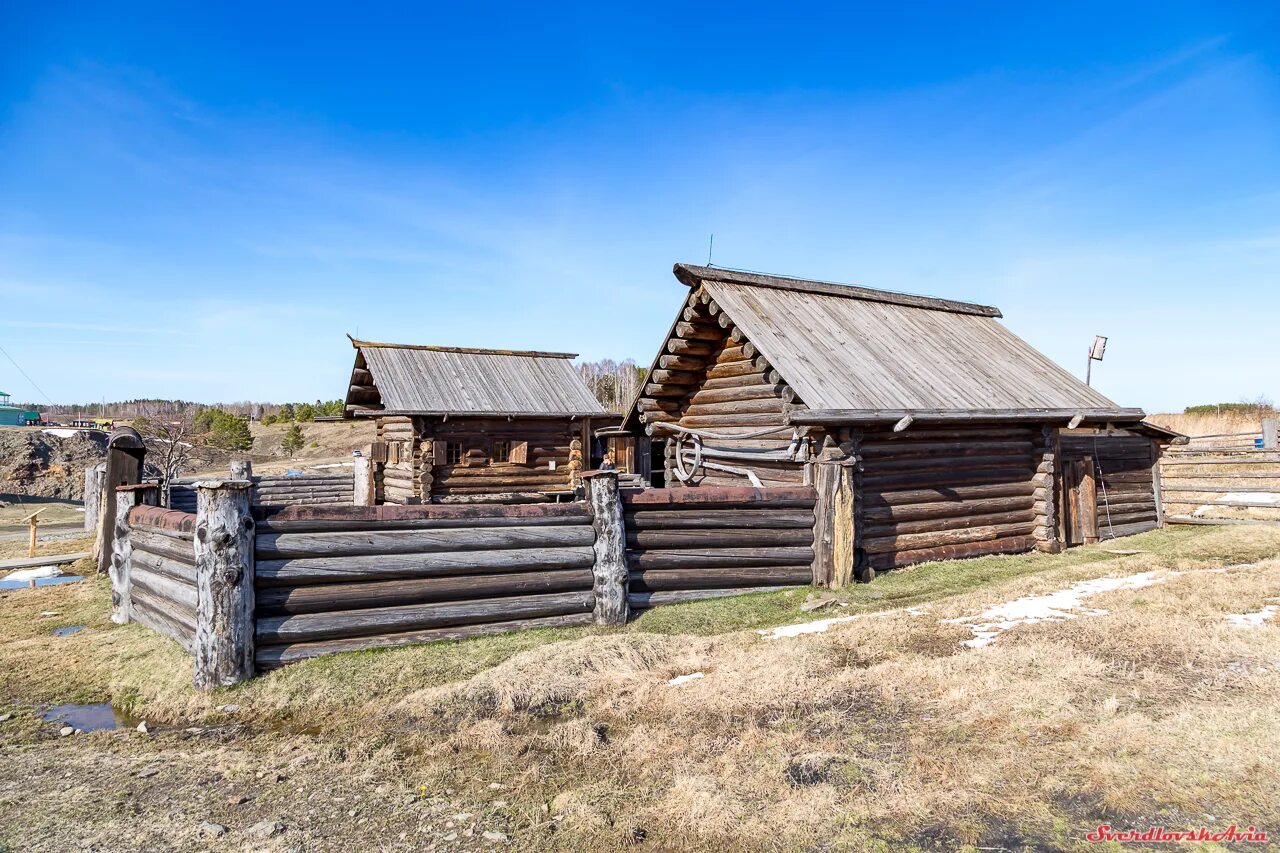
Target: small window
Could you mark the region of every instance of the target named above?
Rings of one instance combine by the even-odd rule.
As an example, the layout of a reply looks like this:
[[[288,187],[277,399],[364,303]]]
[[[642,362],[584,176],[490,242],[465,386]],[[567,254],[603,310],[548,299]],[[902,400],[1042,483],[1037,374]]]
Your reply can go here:
[[[463,445],[459,442],[446,442],[446,464],[451,465],[456,465],[461,463],[463,455]]]
[[[494,463],[505,463],[510,461],[511,449],[511,442],[504,440],[497,440],[492,443],[492,449],[490,461]]]

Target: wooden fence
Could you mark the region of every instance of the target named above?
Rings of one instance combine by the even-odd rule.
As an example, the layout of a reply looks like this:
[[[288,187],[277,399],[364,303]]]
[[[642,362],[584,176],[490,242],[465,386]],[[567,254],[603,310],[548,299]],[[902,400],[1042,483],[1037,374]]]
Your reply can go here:
[[[1239,523],[1280,521],[1280,449],[1201,447],[1189,446],[1173,449],[1165,455],[1160,464],[1161,494],[1165,521],[1172,523]]]
[[[528,628],[623,623],[632,612],[661,604],[828,580],[814,555],[816,491],[810,487],[676,489],[620,495],[616,471],[584,474],[589,489],[586,503],[276,507],[250,504],[248,480],[204,481],[197,488],[197,514],[142,505],[157,487],[122,487],[117,494],[120,519],[112,545],[113,619],[138,621],[175,638],[195,656],[195,685],[205,688],[236,683],[261,671],[321,654],[461,638]]]

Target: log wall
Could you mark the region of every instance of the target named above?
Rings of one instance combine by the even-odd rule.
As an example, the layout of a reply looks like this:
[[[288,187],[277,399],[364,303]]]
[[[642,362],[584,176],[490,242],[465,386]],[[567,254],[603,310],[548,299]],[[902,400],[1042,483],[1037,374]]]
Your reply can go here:
[[[421,502],[422,491],[417,481],[422,449],[420,440],[412,418],[401,416],[378,417],[376,430],[377,456],[383,464],[378,465],[375,480],[376,494],[379,502],[390,504],[409,504]]]
[[[295,476],[277,475],[254,476],[250,501],[256,505],[351,505],[354,500],[354,478],[352,469],[344,467],[333,469],[334,473]],[[169,482],[169,507],[185,512],[194,513],[196,509],[196,490],[194,484],[201,478],[185,478]]]
[[[712,464],[686,485],[743,486],[750,480],[741,474],[715,469],[714,464],[752,470],[763,486],[804,484],[810,443],[806,441],[800,459],[786,458],[794,429],[787,425],[787,412],[805,407],[775,369],[701,287],[691,294],[637,402],[641,417],[651,435],[665,435],[659,424],[667,423],[724,434],[753,437],[704,439],[703,459]],[[682,483],[673,473],[675,458],[674,440],[667,441],[663,463],[668,486],[678,486]],[[771,427],[777,429],[768,435],[751,435]],[[821,438],[816,429],[806,428],[805,432]]]
[[[1159,445],[1148,437],[1131,435],[1121,436],[1091,431],[1085,432],[1077,431],[1061,431],[1060,440],[1063,462],[1074,462],[1088,457],[1092,459],[1095,483],[1098,538],[1107,539],[1144,532],[1156,528],[1159,522],[1152,470],[1159,460]]]
[[[812,578],[815,491],[809,486],[775,488],[721,487],[654,489],[623,495],[623,504],[626,535],[630,609],[639,610],[662,604],[738,594],[770,587],[808,585]]]
[[[196,575],[194,541],[196,514],[156,507],[138,506],[131,510],[128,517],[131,552],[129,572],[130,580],[130,613],[134,620],[174,639],[190,652],[194,647],[196,628]]]
[[[316,507],[254,508],[258,522],[256,543],[257,663],[262,670],[321,654],[366,648],[387,647],[529,628],[588,624],[592,621],[594,534],[589,508],[580,504],[390,506],[333,508]]]
[[[928,561],[1027,551],[1053,533],[1046,521],[1053,495],[1045,474],[1052,467],[1051,447],[1041,426],[932,427],[911,427],[899,434],[887,429],[857,432],[861,495],[855,511],[859,560],[878,570]]]
[[[527,496],[572,488],[575,475],[583,469],[584,432],[582,419],[452,417],[446,420],[435,418],[416,418],[415,424],[421,450],[416,471],[417,494],[436,502],[470,501],[487,496],[506,498],[522,495]],[[512,446],[525,442],[524,461],[493,462],[491,458],[494,441],[507,441]],[[462,458],[458,464],[449,465],[444,449],[447,443],[461,444]]]

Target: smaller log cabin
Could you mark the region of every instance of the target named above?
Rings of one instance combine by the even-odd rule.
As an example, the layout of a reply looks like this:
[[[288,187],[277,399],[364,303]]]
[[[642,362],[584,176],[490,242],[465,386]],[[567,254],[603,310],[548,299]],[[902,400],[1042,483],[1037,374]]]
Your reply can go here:
[[[582,470],[599,462],[592,457],[600,448],[593,431],[618,424],[621,416],[607,413],[582,382],[571,363],[575,354],[381,343],[352,339],[356,354],[346,399],[345,418],[375,418],[378,432],[370,452],[374,462],[375,504],[413,504],[431,502],[522,502],[551,500],[572,494]]]
[[[678,264],[674,275],[689,290],[623,426],[640,440],[641,474],[671,486],[728,485],[781,486],[811,484],[823,491],[822,472],[840,471],[858,578],[917,561],[1056,548],[1146,530],[1160,524],[1157,464],[1163,446],[1180,436],[1144,422],[1143,410],[1121,407],[1055,364],[996,321],[1002,313],[988,306],[816,281]]]

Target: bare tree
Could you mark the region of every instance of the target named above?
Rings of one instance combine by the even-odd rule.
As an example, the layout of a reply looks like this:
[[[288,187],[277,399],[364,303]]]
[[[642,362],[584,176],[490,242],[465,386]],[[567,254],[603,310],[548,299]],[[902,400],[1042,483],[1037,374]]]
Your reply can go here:
[[[161,503],[168,506],[168,491],[170,481],[179,477],[184,472],[206,461],[208,449],[194,428],[191,420],[186,418],[171,420],[140,417],[130,423],[142,437],[147,450],[145,475],[159,478],[161,482]]]
[[[618,362],[608,358],[597,362],[584,362],[578,365],[579,374],[588,388],[605,409],[613,412],[624,413],[631,403],[643,383],[647,371],[637,366],[634,360],[628,359]]]

